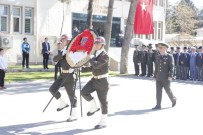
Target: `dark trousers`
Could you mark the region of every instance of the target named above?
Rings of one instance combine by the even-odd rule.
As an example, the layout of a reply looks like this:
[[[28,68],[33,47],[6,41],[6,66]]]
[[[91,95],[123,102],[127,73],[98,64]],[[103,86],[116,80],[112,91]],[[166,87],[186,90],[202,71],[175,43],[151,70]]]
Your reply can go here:
[[[0,87],[4,87],[4,84],[5,72],[4,70],[0,69]]]
[[[49,54],[45,53],[43,55],[43,66],[44,68],[48,68],[48,66]]]
[[[176,77],[176,79],[180,79],[180,74],[181,74],[180,70],[180,66],[181,65],[177,64],[174,69],[174,73]]]
[[[146,75],[146,63],[141,63],[141,67],[142,73],[141,75],[144,76]]]
[[[139,75],[139,69],[140,71],[139,66],[138,62],[134,62],[135,75]]]
[[[147,64],[148,68],[148,72],[147,76],[149,77],[153,75],[153,63],[149,63]]]
[[[58,77],[57,78],[58,75],[58,71],[61,77],[61,68],[60,63],[57,63],[55,66],[55,76],[54,74],[55,81]]]
[[[87,101],[90,101],[94,98],[91,95],[92,92],[96,91],[97,93],[97,95],[101,105],[102,114],[107,114],[108,112],[108,107],[107,94],[109,89],[109,85],[108,80],[107,78],[97,79],[92,78],[83,88],[81,92],[83,98]]]
[[[59,91],[61,85],[63,82],[65,83],[61,86],[64,86],[69,98],[71,104],[73,108],[77,106],[77,99],[75,95],[74,88],[74,84],[75,86],[74,82],[73,73],[69,74],[70,73],[62,73],[62,75],[58,78],[55,81],[51,86],[49,89],[49,90],[53,96],[57,99],[58,99],[62,96],[61,95]],[[65,80],[65,82],[63,81]]]
[[[26,64],[27,69],[29,66],[29,53],[23,52],[22,55],[23,57],[22,62],[22,66],[25,67],[25,62]]]
[[[160,106],[161,106],[162,96],[162,89],[164,88],[166,92],[172,103],[175,102],[176,98],[173,94],[170,88],[170,83],[172,83],[168,80],[156,80],[156,95],[157,105]]]
[[[184,66],[180,66],[180,70],[181,74],[180,79],[183,80],[187,80],[188,78],[188,67]]]

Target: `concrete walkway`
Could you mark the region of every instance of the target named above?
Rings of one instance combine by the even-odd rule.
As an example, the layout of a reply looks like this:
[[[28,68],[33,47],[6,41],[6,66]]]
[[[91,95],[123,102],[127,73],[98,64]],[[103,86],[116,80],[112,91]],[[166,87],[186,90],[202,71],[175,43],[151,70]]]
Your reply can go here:
[[[203,100],[202,96],[203,94],[202,83],[188,82],[173,82],[172,87],[174,94],[178,99],[176,104],[178,105],[171,109],[171,103],[165,93],[163,91],[163,96],[162,105],[163,109],[158,111],[152,111],[151,109],[155,104],[155,82],[148,78],[140,78],[132,76],[127,76],[123,77],[111,77],[110,80],[111,87],[108,98],[109,100],[109,107],[108,124],[107,128],[99,130],[94,130],[93,127],[99,122],[101,111],[90,117],[86,117],[86,113],[89,109],[89,105],[86,101],[82,100],[83,106],[83,117],[80,117],[80,109],[79,90],[77,86],[76,94],[78,98],[78,115],[79,119],[77,121],[70,123],[66,122],[66,120],[69,116],[70,107],[60,112],[57,112],[58,102],[54,99],[50,105],[44,113],[42,113],[45,106],[51,97],[51,96],[48,90],[53,81],[47,81],[17,82],[5,85],[9,88],[0,91],[0,135],[105,135],[109,134],[124,135],[203,135],[202,125],[203,117],[202,118],[203,111],[202,106]],[[59,91],[61,91],[64,98],[68,101],[68,97],[63,88]],[[87,81],[91,78],[82,78],[82,87]],[[96,97],[96,93],[92,94]]]

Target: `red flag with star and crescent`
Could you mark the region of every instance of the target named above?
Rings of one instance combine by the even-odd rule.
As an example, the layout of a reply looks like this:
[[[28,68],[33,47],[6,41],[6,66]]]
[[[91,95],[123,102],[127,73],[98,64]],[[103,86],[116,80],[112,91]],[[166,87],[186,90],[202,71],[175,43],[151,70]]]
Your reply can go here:
[[[134,33],[137,34],[153,34],[153,0],[138,0],[137,4],[135,17],[134,20]]]

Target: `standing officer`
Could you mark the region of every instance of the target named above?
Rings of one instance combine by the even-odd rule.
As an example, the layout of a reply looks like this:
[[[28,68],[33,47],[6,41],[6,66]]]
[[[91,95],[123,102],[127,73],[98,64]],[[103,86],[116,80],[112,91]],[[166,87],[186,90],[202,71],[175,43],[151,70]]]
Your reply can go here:
[[[196,52],[196,48],[195,47],[191,47],[190,60],[189,58],[190,64],[190,79],[194,81],[196,81],[196,73],[197,75],[196,68],[196,57],[197,53]]]
[[[175,69],[174,72],[175,70],[175,75],[176,79],[180,79],[180,64],[179,60],[180,54],[180,47],[176,47],[176,52],[174,56]]]
[[[135,48],[133,56],[133,59],[135,71],[135,76],[138,76],[139,74],[139,69],[140,71],[139,65],[140,67],[139,63],[140,65],[140,51],[138,50],[138,46],[139,45],[135,44]]]
[[[48,69],[48,63],[50,52],[50,44],[48,42],[48,38],[46,37],[44,42],[42,43],[42,47],[43,61],[43,65],[44,69]]]
[[[202,47],[201,45],[198,49],[198,52],[196,56],[196,63],[197,73],[197,77],[198,81],[202,81],[202,77],[203,77],[202,73],[203,69],[203,58]]]
[[[166,92],[172,103],[172,107],[174,107],[176,104],[176,98],[173,94],[170,87],[170,84],[172,80],[173,72],[174,65],[173,58],[171,55],[166,53],[168,46],[168,45],[163,43],[159,43],[159,49],[160,55],[157,56],[155,67],[155,71],[154,76],[156,80],[156,97],[157,103],[155,107],[151,109],[161,109],[162,91],[163,87],[164,88]]]
[[[152,44],[149,44],[148,46],[147,59],[147,64],[148,70],[147,77],[153,76],[153,66],[154,56],[154,52],[152,50]]]
[[[74,71],[67,62],[66,58],[66,54],[67,50],[66,51],[67,45],[68,45],[70,40],[69,39],[67,35],[63,35],[61,36],[62,46],[63,47],[62,51],[53,58],[54,62],[56,62],[60,63],[62,69],[62,73],[60,77],[59,76],[51,86],[49,90],[54,97],[58,100],[60,105],[57,109],[57,111],[60,111],[69,106],[62,98],[60,92],[58,91],[61,85],[64,86],[67,93],[69,97],[69,98],[72,108],[70,115],[70,118],[66,121],[69,122],[77,120],[76,111],[77,103],[77,99],[74,92],[74,85],[75,77]]]
[[[142,46],[142,50],[140,55],[141,55],[140,59],[141,63],[141,68],[142,72],[141,76],[145,76],[146,74],[147,58],[147,53],[146,46],[144,43]]]
[[[180,57],[179,61],[180,59],[180,68],[181,74],[180,79],[183,80],[187,80],[188,79],[188,75],[189,63],[190,58],[189,57],[189,53],[187,51],[187,47],[184,47],[183,50],[182,54],[181,52],[179,59]]]
[[[23,43],[21,44],[22,52],[23,59],[22,62],[22,67],[24,70],[25,66],[25,62],[26,64],[26,68],[29,68],[29,59],[30,45],[27,41],[27,40],[26,36],[24,39],[23,37]]]
[[[109,88],[108,76],[109,68],[109,57],[105,50],[104,49],[104,45],[106,45],[106,42],[104,38],[100,36],[96,38],[95,42],[95,46],[96,52],[94,56],[91,56],[90,62],[92,70],[93,77],[83,88],[81,92],[83,98],[90,103],[91,106],[89,111],[87,114],[87,116],[91,116],[92,115],[96,112],[100,110],[97,106],[95,101],[91,94],[92,92],[96,91],[98,96],[99,102],[100,100],[101,110],[102,112],[101,119],[98,125],[95,126],[95,129],[99,129],[107,127],[106,126],[106,120],[108,112],[108,106],[107,95]]]

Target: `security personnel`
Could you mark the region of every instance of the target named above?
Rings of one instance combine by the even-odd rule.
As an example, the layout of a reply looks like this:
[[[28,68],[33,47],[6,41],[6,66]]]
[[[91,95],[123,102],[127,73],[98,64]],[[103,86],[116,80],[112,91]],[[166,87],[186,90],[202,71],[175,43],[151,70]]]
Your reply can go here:
[[[140,76],[146,76],[146,72],[147,60],[147,53],[146,46],[144,43],[142,46],[142,50],[140,56],[141,54],[140,58],[141,64],[141,70],[142,72]]]
[[[152,50],[152,44],[149,44],[148,46],[147,59],[147,64],[148,70],[147,77],[149,77],[153,75],[153,66],[154,56],[154,52]]]
[[[180,62],[180,68],[181,74],[180,79],[183,80],[187,80],[188,78],[188,73],[189,67],[190,57],[188,52],[187,51],[187,47],[184,47],[183,50],[184,51],[181,53],[179,58]]]
[[[54,97],[58,100],[60,105],[57,109],[57,111],[60,111],[69,106],[62,98],[60,92],[58,91],[62,84],[62,86],[64,86],[67,93],[72,107],[69,120],[68,118],[67,121],[68,122],[69,122],[77,120],[76,112],[77,100],[77,99],[74,92],[74,80],[75,82],[74,73],[74,68],[73,70],[67,62],[66,59],[66,54],[67,50],[66,49],[69,42],[70,41],[67,35],[62,35],[61,38],[62,45],[63,49],[62,49],[61,53],[57,54],[53,59],[55,63],[56,62],[60,63],[61,69],[62,67],[62,72],[61,76],[57,78],[53,84],[51,86],[49,90]]]
[[[133,59],[135,71],[135,76],[138,76],[139,74],[140,67],[139,69],[140,65],[140,52],[138,48],[138,44],[135,44],[135,48],[133,56]]]
[[[157,56],[156,64],[155,67],[155,71],[154,76],[156,80],[156,97],[157,103],[155,107],[151,109],[161,109],[162,91],[163,87],[164,88],[172,103],[172,107],[174,107],[176,104],[176,98],[173,94],[170,88],[170,84],[172,79],[173,74],[173,70],[174,66],[173,57],[169,54],[166,53],[168,46],[168,45],[164,43],[159,43],[159,49],[160,55]]]
[[[95,129],[99,129],[107,127],[106,126],[106,121],[108,110],[108,106],[107,95],[109,88],[108,78],[109,66],[109,57],[105,50],[104,49],[104,45],[106,45],[106,42],[104,38],[100,36],[95,39],[95,47],[96,51],[95,55],[90,57],[90,62],[92,70],[93,77],[92,78],[83,88],[81,92],[83,98],[90,103],[90,107],[91,106],[89,111],[87,114],[87,116],[91,116],[92,115],[96,112],[100,110],[97,106],[95,101],[91,94],[92,92],[96,91],[98,96],[99,102],[100,100],[101,110],[102,112],[101,119],[98,125],[95,126]]]

